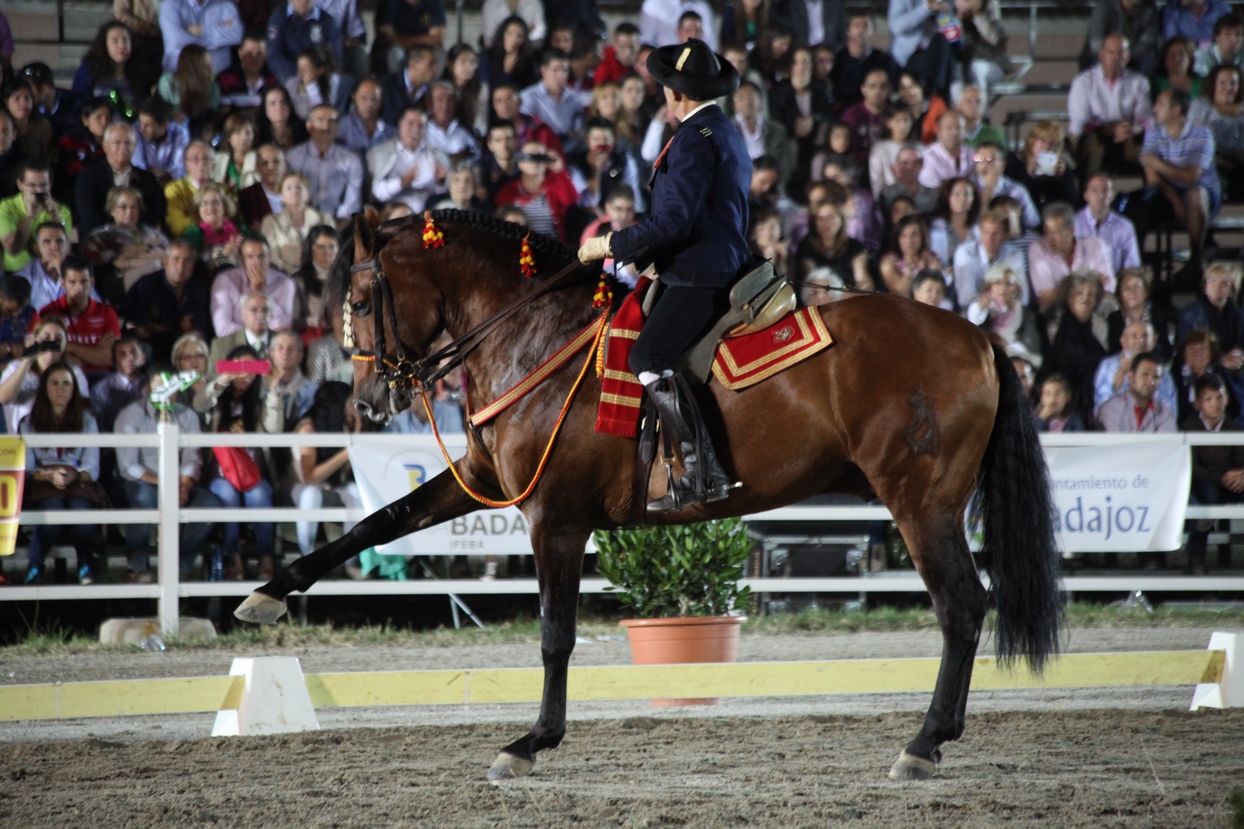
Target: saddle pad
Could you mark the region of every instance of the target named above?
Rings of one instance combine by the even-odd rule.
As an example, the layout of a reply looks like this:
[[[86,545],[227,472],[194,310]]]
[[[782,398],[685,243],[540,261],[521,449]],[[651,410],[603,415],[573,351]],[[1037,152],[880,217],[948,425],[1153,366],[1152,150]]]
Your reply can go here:
[[[803,308],[785,317],[770,327],[751,334],[723,341],[719,346],[712,369],[719,382],[730,390],[747,388],[827,348],[833,341],[816,308]],[[643,388],[629,368],[628,357],[643,324],[641,301],[648,279],[641,279],[635,290],[628,295],[611,322],[605,346],[604,369],[601,375],[601,392],[595,431],[626,438],[637,438]]]
[[[800,309],[786,316],[770,327],[748,335],[724,340],[719,344],[712,368],[714,376],[726,389],[739,390],[756,384],[829,347],[833,341],[817,308],[810,307]]]

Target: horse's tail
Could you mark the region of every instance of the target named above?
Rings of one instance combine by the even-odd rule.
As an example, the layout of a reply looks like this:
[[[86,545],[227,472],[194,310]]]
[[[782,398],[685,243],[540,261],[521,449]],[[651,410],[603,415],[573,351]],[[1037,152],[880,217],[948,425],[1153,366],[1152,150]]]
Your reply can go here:
[[[1018,376],[1005,351],[994,345],[994,358],[999,380],[999,400],[993,428],[980,471],[972,518],[973,525],[983,528],[982,554],[992,583],[990,591],[997,614],[995,640],[998,661],[1007,667],[1022,655],[1034,672],[1040,672],[1048,658],[1058,653],[1062,603],[1059,590],[1059,559],[1054,532],[1056,516],[1046,462],[1030,408]]]

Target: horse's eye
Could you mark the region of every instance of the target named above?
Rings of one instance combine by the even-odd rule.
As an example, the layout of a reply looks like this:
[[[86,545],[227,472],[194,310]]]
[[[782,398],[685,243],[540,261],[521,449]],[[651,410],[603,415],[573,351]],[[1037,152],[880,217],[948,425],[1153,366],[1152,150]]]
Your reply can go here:
[[[351,304],[351,308],[353,313],[358,316],[366,316],[370,311],[370,302],[367,300],[363,300]]]

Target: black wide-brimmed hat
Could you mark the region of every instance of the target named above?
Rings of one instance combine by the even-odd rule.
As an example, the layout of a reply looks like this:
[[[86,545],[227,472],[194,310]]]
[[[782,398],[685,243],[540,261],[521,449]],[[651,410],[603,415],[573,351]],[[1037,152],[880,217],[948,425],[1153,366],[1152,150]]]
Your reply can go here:
[[[653,79],[659,83],[696,101],[708,101],[730,94],[738,87],[740,80],[738,73],[732,64],[701,40],[692,38],[681,44],[662,47],[654,50],[648,56],[647,67]]]

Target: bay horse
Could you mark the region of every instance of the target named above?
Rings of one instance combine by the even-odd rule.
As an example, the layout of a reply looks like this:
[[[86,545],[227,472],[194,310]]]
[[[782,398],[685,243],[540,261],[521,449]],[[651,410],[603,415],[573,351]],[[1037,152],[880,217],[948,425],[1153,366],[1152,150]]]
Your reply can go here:
[[[741,484],[726,500],[651,518],[660,523],[686,523],[761,512],[831,491],[878,498],[889,508],[930,596],[944,639],[941,667],[923,727],[902,751],[889,776],[921,780],[936,772],[943,743],[961,737],[974,656],[988,606],[996,608],[996,651],[1006,666],[1023,657],[1036,672],[1058,651],[1061,604],[1048,472],[1023,389],[1007,355],[974,326],[956,315],[890,294],[853,296],[818,308],[835,344],[753,387],[731,392],[714,381],[703,389],[704,409],[727,468]],[[359,551],[480,509],[462,484],[494,500],[521,494],[542,467],[543,475],[520,507],[529,523],[538,576],[544,682],[539,718],[529,732],[503,748],[487,775],[494,781],[528,774],[540,751],[558,746],[565,735],[568,663],[574,645],[581,570],[586,543],[594,530],[624,526],[632,513],[636,442],[594,432],[601,383],[588,368],[543,468],[541,459],[583,361],[582,352],[483,427],[469,428],[467,454],[454,464],[462,483],[447,471],[359,523],[351,532],[287,567],[255,592],[235,612],[242,620],[272,623],[286,611],[286,596],[306,589]],[[330,309],[350,308],[354,335],[365,354],[384,339],[413,359],[423,357],[442,331],[458,339],[507,306],[521,305],[465,356],[470,410],[479,411],[525,378],[601,313],[592,302],[599,269],[573,268],[575,252],[537,233],[529,237],[539,272],[533,279],[520,276],[520,247],[527,228],[481,214],[440,210],[430,214],[443,236],[443,247],[424,247],[418,222],[378,227],[376,217],[357,216],[331,276],[325,302]],[[374,417],[388,418],[413,404],[414,392],[382,383],[373,360],[355,361],[355,406]],[[966,542],[965,514],[974,493],[973,512],[983,531],[982,557],[992,583],[986,592]],[[664,494],[664,473],[652,476],[644,500]],[[540,287],[558,269],[574,277],[546,291]],[[383,342],[374,356],[388,359]]]

